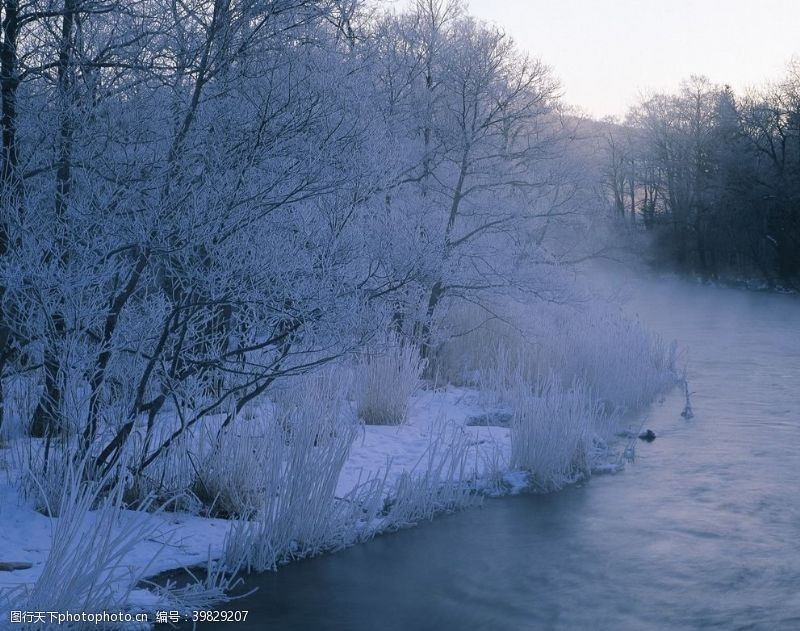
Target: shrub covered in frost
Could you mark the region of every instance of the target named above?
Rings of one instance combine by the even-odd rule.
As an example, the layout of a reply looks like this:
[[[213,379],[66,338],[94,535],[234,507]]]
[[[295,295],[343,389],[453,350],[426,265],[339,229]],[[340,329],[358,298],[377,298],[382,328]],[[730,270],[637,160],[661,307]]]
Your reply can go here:
[[[404,423],[407,417],[410,398],[419,387],[425,363],[420,357],[418,349],[410,343],[401,343],[398,338],[392,338],[389,345],[382,351],[366,355],[357,367],[355,389],[358,416],[367,424],[378,425],[395,425]]]

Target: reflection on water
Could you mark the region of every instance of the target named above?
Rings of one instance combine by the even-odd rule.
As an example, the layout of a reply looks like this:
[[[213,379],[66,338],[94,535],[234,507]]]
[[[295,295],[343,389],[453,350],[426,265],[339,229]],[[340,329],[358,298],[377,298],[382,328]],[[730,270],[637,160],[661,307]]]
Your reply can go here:
[[[634,291],[628,308],[667,338],[676,338],[688,354],[695,418],[687,422],[678,415],[683,405],[677,392],[651,412],[646,424],[658,433],[657,441],[637,446],[637,460],[619,475],[594,478],[589,484],[549,496],[528,496],[487,501],[483,507],[450,516],[332,555],[295,564],[252,580],[259,593],[230,607],[250,610],[247,624],[235,628],[296,630],[455,629],[800,629],[800,299],[661,282]]]

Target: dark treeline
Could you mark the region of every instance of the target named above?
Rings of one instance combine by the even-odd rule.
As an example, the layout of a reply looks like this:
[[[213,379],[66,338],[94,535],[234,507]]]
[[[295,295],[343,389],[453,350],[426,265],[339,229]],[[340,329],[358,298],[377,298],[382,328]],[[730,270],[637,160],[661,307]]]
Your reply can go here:
[[[800,63],[794,62],[783,80],[751,94],[736,96],[728,86],[718,86],[701,77],[691,77],[676,94],[654,94],[632,109],[622,125],[610,121],[604,131],[604,188],[617,214],[651,235],[654,259],[660,267],[667,266],[708,279],[762,279],[772,286],[797,287],[800,276]]]

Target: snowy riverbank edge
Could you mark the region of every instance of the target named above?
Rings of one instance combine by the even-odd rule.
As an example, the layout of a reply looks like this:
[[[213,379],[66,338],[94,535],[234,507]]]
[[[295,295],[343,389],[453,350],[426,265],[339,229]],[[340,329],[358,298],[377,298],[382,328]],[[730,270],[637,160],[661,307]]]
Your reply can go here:
[[[384,477],[386,489],[393,489],[404,474],[426,473],[433,445],[440,445],[443,436],[456,437],[468,451],[468,466],[460,470],[463,493],[453,501],[430,504],[423,515],[404,523],[379,519],[365,525],[359,537],[345,545],[361,542],[387,531],[408,526],[443,512],[449,512],[479,500],[483,496],[513,495],[527,490],[537,490],[527,472],[510,470],[510,430],[500,425],[474,424],[476,419],[491,418],[491,412],[477,390],[449,387],[441,390],[424,390],[414,395],[407,423],[399,426],[363,426],[351,449],[338,481],[337,496],[342,497],[367,478]],[[157,534],[138,542],[125,556],[123,563],[133,575],[156,576],[172,570],[202,566],[221,556],[226,536],[235,522],[177,512],[162,512],[145,515],[151,522],[148,530]],[[0,509],[0,562],[18,562],[32,566],[11,572],[0,572],[0,590],[9,591],[35,584],[49,554],[53,520],[36,511],[17,493],[11,468],[13,445],[7,444],[0,455]],[[129,593],[125,606],[129,613],[147,613],[152,622],[156,611],[176,606],[152,591],[139,587]],[[596,452],[592,456],[592,473],[616,472],[623,469],[625,446],[610,447],[601,442],[595,442]],[[0,601],[0,624],[7,624],[15,603]],[[633,424],[642,418],[638,415],[625,420]],[[332,544],[325,553],[345,546]],[[627,424],[620,422],[623,434]],[[86,523],[87,532],[93,526]]]

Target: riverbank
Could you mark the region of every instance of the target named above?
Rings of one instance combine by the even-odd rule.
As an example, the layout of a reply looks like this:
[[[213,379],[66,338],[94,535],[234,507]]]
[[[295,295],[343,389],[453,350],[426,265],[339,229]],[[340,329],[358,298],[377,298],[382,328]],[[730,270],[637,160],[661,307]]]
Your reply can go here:
[[[3,473],[0,491],[0,562],[14,563],[14,572],[0,572],[3,609],[67,610],[80,603],[83,610],[125,609],[131,613],[199,609],[224,600],[237,572],[265,572],[290,562],[346,547],[475,503],[482,498],[530,491],[553,492],[597,473],[621,470],[625,444],[617,435],[636,436],[636,415],[657,399],[678,380],[676,347],[649,333],[640,321],[595,304],[591,309],[537,307],[535,319],[526,309],[517,313],[518,326],[498,321],[480,328],[461,325],[471,332],[438,349],[434,373],[445,388],[419,379],[420,363],[401,344],[372,360],[341,364],[289,380],[232,418],[208,413],[187,429],[179,416],[168,412],[156,419],[152,436],[145,419],[139,419],[109,479],[86,474],[75,432],[47,443],[27,436],[25,405],[15,408],[0,457]],[[205,567],[197,583],[178,590],[146,584],[149,578],[180,567]],[[35,381],[15,383],[17,402],[36,401]],[[178,437],[168,450],[148,451],[146,435],[161,445],[171,434]],[[373,424],[391,410],[391,424]]]
[[[456,479],[493,481],[498,483],[497,493],[504,483],[511,492],[521,489],[524,481],[512,475],[504,476],[510,452],[509,427],[469,425],[470,419],[486,417],[489,412],[481,403],[478,391],[460,388],[449,388],[436,391],[421,391],[413,397],[408,422],[398,426],[362,426],[343,467],[336,488],[337,497],[343,498],[368,479],[382,479],[387,493],[403,475],[428,472],[426,458],[455,445],[442,443],[446,436],[456,437],[460,434],[471,461],[469,466],[459,471]],[[0,466],[3,470],[0,485],[0,531],[3,545],[0,562],[12,562],[31,567],[0,573],[0,589],[30,588],[42,574],[50,551],[52,531],[57,522],[34,509],[33,502],[21,496],[16,481],[22,472],[14,470],[17,451],[27,448],[27,440],[5,444],[0,452]],[[224,519],[203,517],[185,512],[160,511],[146,515],[150,536],[127,551],[119,563],[135,572],[143,570],[142,579],[168,570],[202,565],[209,559],[222,557],[225,539],[235,522]],[[149,592],[137,589],[128,596],[127,603],[130,610],[149,610],[156,603]],[[131,518],[143,517],[135,511],[129,511]],[[88,532],[94,527],[88,521],[83,529]]]
[[[365,540],[384,531],[396,529],[473,502],[481,494],[497,496],[517,493],[529,487],[531,480],[526,473],[511,469],[511,433],[508,413],[487,405],[486,398],[474,389],[450,387],[420,391],[413,397],[407,422],[398,426],[361,426],[341,471],[336,488],[336,496],[343,500],[370,481],[380,480],[380,499],[389,503],[406,482],[424,480],[429,489],[434,485],[462,485],[462,489],[447,496],[434,497],[415,511],[410,505],[404,515],[387,508],[377,513],[382,516],[363,525],[359,535],[343,545]],[[119,530],[137,520],[144,536],[128,548],[116,562],[117,568],[144,579],[175,569],[202,566],[223,556],[227,538],[236,521],[163,510],[152,513],[121,510],[115,529]],[[20,460],[16,452],[27,447],[20,441],[7,443],[0,452],[0,465],[3,469],[0,485],[0,531],[3,545],[0,561],[18,563],[22,569],[0,573],[0,590],[19,595],[31,589],[47,568],[54,528],[58,527],[58,518],[50,518],[35,510],[31,501],[22,497],[14,481],[21,472],[14,470],[14,462]],[[129,612],[154,614],[160,608],[173,608],[165,593],[157,594],[138,585],[125,594],[124,605]],[[620,466],[619,455],[596,441],[597,452],[591,455],[594,471],[612,471]],[[96,516],[87,512],[85,523],[78,528],[87,534],[96,530]],[[9,601],[5,609],[13,609],[15,602]]]
[[[550,629],[557,631],[592,629],[681,631],[731,627],[792,631],[800,626],[800,597],[797,580],[800,505],[790,491],[796,480],[800,434],[800,334],[800,304],[794,297],[699,286],[672,278],[631,284],[626,310],[667,339],[678,339],[689,358],[688,373],[695,415],[690,421],[682,417],[683,391],[675,389],[647,412],[645,424],[659,435],[652,444],[637,443],[636,459],[617,475],[599,477],[556,493],[487,501],[484,509],[464,511],[336,554],[285,567],[279,572],[248,578],[247,588],[259,587],[257,593],[228,607],[249,610],[248,624],[236,625],[242,631],[273,627],[282,631],[371,631],[375,629]],[[220,629],[210,623],[198,629]]]

